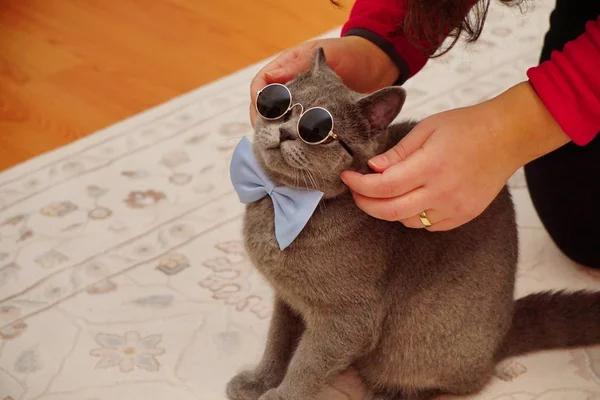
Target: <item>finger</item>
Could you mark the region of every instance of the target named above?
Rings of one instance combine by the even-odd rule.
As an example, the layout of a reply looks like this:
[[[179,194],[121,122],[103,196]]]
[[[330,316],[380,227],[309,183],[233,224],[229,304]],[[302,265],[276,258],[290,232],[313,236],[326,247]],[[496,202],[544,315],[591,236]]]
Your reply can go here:
[[[433,128],[428,126],[428,124],[421,122],[414,127],[402,140],[388,151],[369,160],[369,165],[375,172],[382,172],[391,166],[407,159],[412,154],[422,147],[423,145],[433,132]]]
[[[291,49],[282,53],[260,70],[256,75],[251,83],[250,89],[252,101],[254,101],[257,92],[269,83],[286,83],[294,78],[300,73],[308,70],[312,62],[314,48],[318,45],[315,42],[307,45],[302,45],[297,48]]]
[[[354,192],[352,194],[357,205],[364,212],[376,218],[388,221],[399,221],[410,218],[428,208],[427,191],[423,189],[418,189],[403,196],[389,199],[377,199],[366,197]]]
[[[407,219],[399,221],[407,227],[412,228],[419,229],[426,228],[422,221],[419,213]],[[443,220],[444,218],[440,216],[439,212],[435,210],[426,210],[426,215],[429,221],[431,222],[432,226],[434,225],[439,221]]]
[[[341,176],[342,181],[353,191],[367,197],[383,199],[397,197],[405,194],[419,187],[423,186],[425,182],[427,165],[427,160],[423,152],[419,152],[405,162],[394,165],[381,173],[366,174],[362,174],[352,171],[344,171]]]
[[[249,111],[250,117],[251,126],[254,127],[255,125],[255,124],[257,113],[256,109],[253,103],[251,103],[249,107]]]

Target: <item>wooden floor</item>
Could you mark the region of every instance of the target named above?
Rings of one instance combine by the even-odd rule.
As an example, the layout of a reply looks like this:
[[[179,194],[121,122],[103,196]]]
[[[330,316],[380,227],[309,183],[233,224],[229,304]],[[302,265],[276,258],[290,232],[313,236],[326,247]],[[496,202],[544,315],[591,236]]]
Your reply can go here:
[[[99,129],[255,62],[343,23],[351,6],[351,1],[344,2],[341,11],[325,0],[17,0],[0,0],[0,171],[42,153],[94,132]]]

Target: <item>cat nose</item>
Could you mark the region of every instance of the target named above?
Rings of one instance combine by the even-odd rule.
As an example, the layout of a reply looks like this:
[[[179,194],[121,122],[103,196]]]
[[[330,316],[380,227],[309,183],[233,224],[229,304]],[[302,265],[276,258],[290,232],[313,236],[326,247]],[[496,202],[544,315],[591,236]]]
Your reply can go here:
[[[293,131],[293,127],[287,124],[284,124],[279,127],[280,137],[280,142],[283,142],[289,140],[295,140],[295,136]]]

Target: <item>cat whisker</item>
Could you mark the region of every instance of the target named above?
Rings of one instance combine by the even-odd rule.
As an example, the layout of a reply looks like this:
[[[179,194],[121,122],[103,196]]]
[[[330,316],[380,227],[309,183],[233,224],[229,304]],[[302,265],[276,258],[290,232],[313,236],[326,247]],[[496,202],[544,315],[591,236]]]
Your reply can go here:
[[[312,189],[314,190],[318,190],[318,188],[315,182],[313,177],[312,176],[308,170],[307,172],[307,176]]]
[[[293,179],[295,188],[300,186],[300,182],[299,177],[300,173],[295,169],[293,169]]]
[[[310,170],[307,170],[307,173],[315,190],[318,190],[318,185],[315,177]],[[324,202],[321,201],[318,206],[320,211],[324,212],[326,211],[326,207],[324,203]]]
[[[309,186],[306,180],[306,176],[305,175],[304,170],[298,170],[304,181],[305,187],[308,188]]]

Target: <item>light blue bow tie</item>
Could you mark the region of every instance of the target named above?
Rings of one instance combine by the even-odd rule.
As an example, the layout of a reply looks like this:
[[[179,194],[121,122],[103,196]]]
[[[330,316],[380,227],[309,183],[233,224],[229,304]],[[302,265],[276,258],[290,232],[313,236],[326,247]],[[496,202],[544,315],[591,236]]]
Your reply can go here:
[[[280,186],[275,186],[274,182],[267,176],[253,154],[251,142],[245,137],[240,140],[234,151],[230,167],[231,180],[241,202],[245,204],[255,202],[267,195],[271,197],[274,207],[275,236],[282,251],[289,246],[301,232],[316,209],[324,194],[319,191],[304,190]]]

